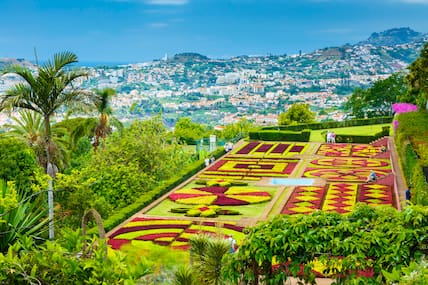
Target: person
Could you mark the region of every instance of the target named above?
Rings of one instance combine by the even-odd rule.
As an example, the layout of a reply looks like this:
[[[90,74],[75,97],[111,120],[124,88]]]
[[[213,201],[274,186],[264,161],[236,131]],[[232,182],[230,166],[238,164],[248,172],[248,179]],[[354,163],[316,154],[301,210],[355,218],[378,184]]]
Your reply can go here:
[[[383,153],[387,151],[387,149],[385,145],[381,147],[381,152]]]
[[[234,253],[235,251],[236,242],[231,234],[228,239],[230,246],[230,253]]]
[[[205,166],[208,167],[210,163],[210,161],[208,157],[205,159]]]
[[[326,142],[329,143],[331,142],[331,134],[329,130],[327,130],[326,137]]]
[[[331,132],[330,135],[330,142],[332,143],[336,143],[335,139],[336,135],[334,132]]]
[[[370,173],[368,177],[367,178],[366,182],[371,182],[376,181],[377,177],[376,178],[376,173],[372,170],[370,170]]]
[[[406,189],[405,194],[406,204],[408,204],[410,202],[411,198],[411,194],[410,189],[411,187],[410,186]]]
[[[211,164],[215,162],[215,157],[213,156],[211,156],[210,161]]]

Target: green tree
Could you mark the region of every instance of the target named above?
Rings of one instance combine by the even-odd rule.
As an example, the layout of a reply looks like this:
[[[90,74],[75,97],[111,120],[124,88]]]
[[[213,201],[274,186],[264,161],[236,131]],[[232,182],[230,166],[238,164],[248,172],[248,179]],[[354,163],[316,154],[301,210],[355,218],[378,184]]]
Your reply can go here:
[[[180,143],[181,142],[185,142],[188,144],[193,144],[198,140],[204,137],[206,129],[200,124],[194,122],[188,117],[183,117],[178,120],[178,121],[175,126],[174,131],[174,135]]]
[[[119,120],[112,116],[112,109],[110,105],[110,101],[112,97],[116,95],[116,90],[110,88],[106,88],[102,90],[96,90],[96,95],[94,99],[95,105],[100,115],[99,120],[95,128],[95,133],[93,143],[95,153],[100,144],[100,140],[105,141],[107,135],[111,133],[112,129],[110,126],[110,120],[112,121],[113,125],[122,130],[122,125]]]
[[[409,90],[408,94],[406,98],[408,102],[416,103],[420,107],[428,109],[428,47],[428,43],[425,43],[420,53],[420,55],[408,68],[411,72],[406,76],[406,80],[409,85]]]
[[[84,71],[74,70],[67,69],[69,65],[77,62],[77,56],[70,52],[63,52],[54,55],[53,60],[48,61],[37,69],[35,76],[30,69],[16,65],[12,65],[5,68],[2,73],[5,74],[12,73],[17,75],[24,81],[17,84],[0,96],[0,111],[7,109],[24,109],[31,110],[42,115],[44,125],[43,138],[46,143],[46,162],[43,166],[49,175],[54,176],[52,164],[52,154],[55,147],[52,138],[51,123],[51,119],[59,109],[64,106],[72,106],[78,104],[83,104],[92,102],[88,98],[89,93],[74,87],[73,82],[78,79],[87,75]]]
[[[10,130],[2,135],[6,137],[14,137],[24,142],[33,149],[36,154],[39,165],[46,165],[46,142],[43,138],[44,126],[43,120],[41,115],[33,111],[24,109],[19,111],[19,117],[12,117],[14,124],[7,124],[3,125]],[[69,147],[68,142],[64,139],[67,134],[67,129],[55,124],[51,129],[52,131],[52,140],[56,149],[52,153],[51,157],[54,164],[59,166],[60,169],[64,169],[69,161]]]
[[[313,122],[315,118],[315,113],[311,111],[310,112],[310,108],[309,104],[301,103],[297,103],[292,105],[291,106],[286,112],[279,115],[278,124],[281,125],[297,124]]]
[[[94,101],[89,100],[91,93],[76,88],[73,84],[76,80],[87,75],[86,73],[80,70],[72,70],[68,69],[69,65],[78,62],[77,57],[74,53],[68,52],[63,52],[54,55],[53,60],[49,60],[43,65],[38,67],[35,76],[30,69],[16,65],[9,66],[1,73],[5,74],[12,73],[17,75],[24,81],[17,84],[0,96],[0,111],[7,109],[27,109],[43,115],[44,128],[43,137],[45,141],[46,162],[43,166],[47,174],[54,178],[58,169],[52,158],[54,150],[57,149],[53,140],[52,141],[51,119],[58,110],[64,106],[71,106],[89,104]],[[49,202],[50,230],[50,238],[52,239],[54,235],[53,224],[53,203],[52,180],[50,180],[48,198]]]
[[[31,188],[39,186],[37,181],[38,177],[43,173],[43,169],[38,164],[34,152],[23,142],[14,138],[4,138],[0,138],[0,179],[7,181],[13,181],[18,190],[31,194]]]
[[[407,92],[407,86],[404,79],[404,75],[401,73],[395,73],[385,79],[376,81],[370,88],[365,89],[357,88],[345,104],[345,110],[351,112],[353,116],[358,118],[382,116],[390,116],[392,113],[392,104],[401,101]]]

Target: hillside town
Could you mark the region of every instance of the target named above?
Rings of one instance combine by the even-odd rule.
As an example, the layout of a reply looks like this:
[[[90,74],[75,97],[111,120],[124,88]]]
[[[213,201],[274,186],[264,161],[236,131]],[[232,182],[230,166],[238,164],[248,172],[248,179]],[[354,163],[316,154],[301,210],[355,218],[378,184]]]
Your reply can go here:
[[[366,88],[377,80],[385,78],[396,72],[405,71],[407,66],[417,57],[425,38],[419,40],[387,46],[376,45],[369,42],[317,50],[309,54],[284,55],[240,56],[227,59],[211,59],[196,53],[184,53],[149,62],[115,66],[82,67],[90,74],[88,78],[78,83],[83,87],[91,90],[111,87],[119,93],[111,101],[116,116],[125,122],[139,118],[145,118],[161,112],[167,126],[173,126],[179,117],[191,117],[193,121],[213,126],[233,123],[244,117],[258,125],[273,125],[277,123],[279,114],[286,111],[292,104],[300,102],[308,103],[317,115],[317,120],[343,120],[348,116],[343,110],[343,104],[356,88]],[[18,79],[12,75],[5,75],[0,80],[0,93],[15,85]],[[0,125],[10,121],[9,117],[3,114],[0,118]]]

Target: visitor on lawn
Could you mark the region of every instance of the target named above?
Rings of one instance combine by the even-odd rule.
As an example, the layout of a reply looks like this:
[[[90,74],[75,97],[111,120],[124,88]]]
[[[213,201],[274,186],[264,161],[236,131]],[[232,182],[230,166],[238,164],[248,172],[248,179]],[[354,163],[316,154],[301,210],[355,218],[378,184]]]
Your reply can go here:
[[[332,143],[336,143],[335,139],[336,135],[334,132],[331,132],[330,135],[330,142]]]
[[[326,142],[329,143],[331,142],[331,134],[329,130],[327,130],[326,137]]]
[[[207,157],[205,160],[205,166],[208,167],[210,163],[210,159]]]
[[[210,161],[210,163],[214,163],[215,161],[215,157],[213,156],[211,156]]]
[[[369,175],[366,181],[367,182],[372,182],[376,181],[377,177],[376,178],[376,173],[372,170],[371,170]]]
[[[228,240],[230,245],[230,253],[234,253],[235,251],[236,242],[233,238],[233,236],[229,236]]]

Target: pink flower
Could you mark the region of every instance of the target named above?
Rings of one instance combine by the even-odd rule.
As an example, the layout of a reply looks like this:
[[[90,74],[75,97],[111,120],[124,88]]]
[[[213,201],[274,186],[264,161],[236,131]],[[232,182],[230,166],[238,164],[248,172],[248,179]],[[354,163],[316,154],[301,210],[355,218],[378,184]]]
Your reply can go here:
[[[417,111],[418,107],[416,105],[408,103],[396,103],[392,104],[392,110],[397,114],[404,113],[408,112]]]

